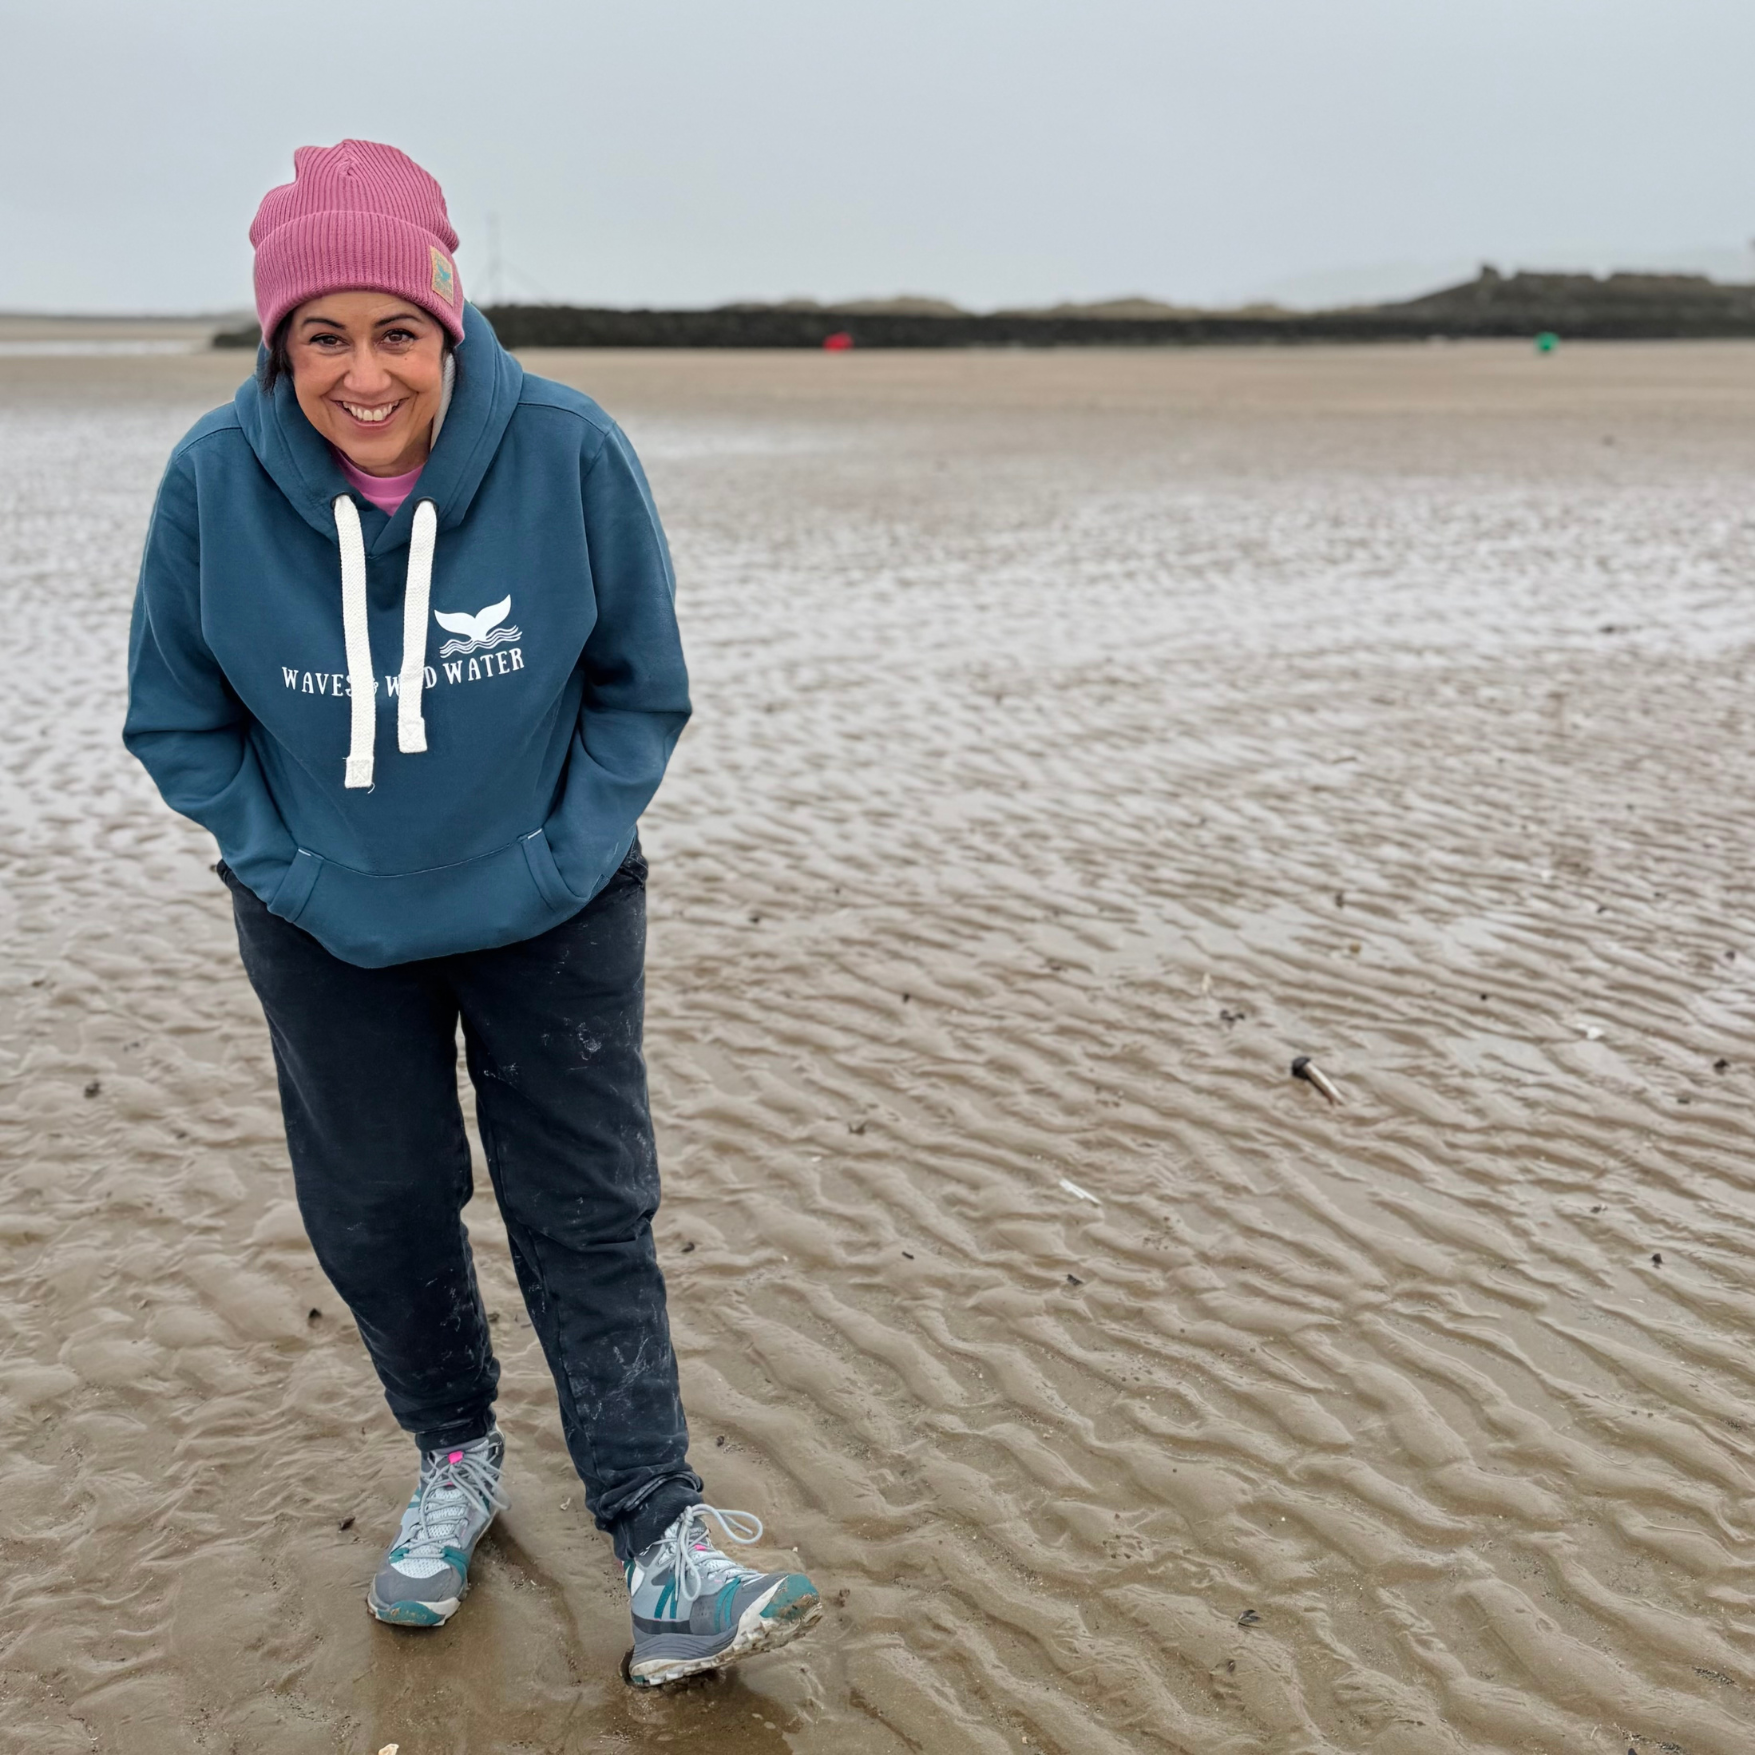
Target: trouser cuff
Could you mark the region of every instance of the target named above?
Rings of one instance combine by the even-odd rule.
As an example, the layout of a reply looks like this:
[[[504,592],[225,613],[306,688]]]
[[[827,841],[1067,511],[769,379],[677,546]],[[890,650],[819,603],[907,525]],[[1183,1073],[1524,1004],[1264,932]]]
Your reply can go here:
[[[444,1449],[457,1449],[484,1438],[495,1429],[495,1418],[490,1408],[466,1419],[457,1420],[440,1427],[415,1431],[412,1435],[423,1452]]]
[[[667,1480],[636,1508],[610,1527],[617,1559],[624,1563],[659,1539],[680,1514],[689,1506],[701,1501],[702,1495],[698,1481],[692,1475],[684,1479]]]

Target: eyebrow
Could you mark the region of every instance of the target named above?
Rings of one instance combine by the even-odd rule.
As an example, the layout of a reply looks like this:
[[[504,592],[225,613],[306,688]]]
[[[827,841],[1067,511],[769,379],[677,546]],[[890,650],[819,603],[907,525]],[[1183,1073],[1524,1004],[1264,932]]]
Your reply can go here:
[[[401,311],[377,320],[372,325],[374,329],[381,328],[387,325],[424,320],[424,314],[413,311]],[[301,320],[300,328],[305,328],[314,325],[326,326],[333,329],[344,330],[346,325],[340,320],[317,313]]]

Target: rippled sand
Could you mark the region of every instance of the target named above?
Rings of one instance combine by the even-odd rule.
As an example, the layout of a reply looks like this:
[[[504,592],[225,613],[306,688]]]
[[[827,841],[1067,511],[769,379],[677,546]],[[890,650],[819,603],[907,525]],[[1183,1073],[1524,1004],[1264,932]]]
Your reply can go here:
[[[753,1509],[806,1557],[832,1607],[809,1643],[668,1699],[623,1688],[624,1598],[607,1546],[586,1528],[484,1179],[472,1219],[503,1353],[514,1509],[483,1549],[467,1611],[434,1635],[376,1627],[360,1601],[412,1462],[291,1208],[267,1047],[203,837],[164,812],[118,746],[126,611],[146,507],[168,443],[236,378],[238,359],[0,359],[0,586],[10,638],[0,779],[0,1410],[0,1745],[23,1751],[520,1752],[641,1750],[1451,1755],[1520,1751],[1745,1755],[1755,1744],[1755,1321],[1751,1186],[1755,348],[1482,347],[1271,353],[884,356],[530,355],[619,412],[647,459],[677,552],[699,711],[645,832],[654,867],[649,1048],[669,1193],[659,1226],[699,1465],[716,1502]],[[1287,1069],[1313,1052],[1351,1100],[1335,1111]]]

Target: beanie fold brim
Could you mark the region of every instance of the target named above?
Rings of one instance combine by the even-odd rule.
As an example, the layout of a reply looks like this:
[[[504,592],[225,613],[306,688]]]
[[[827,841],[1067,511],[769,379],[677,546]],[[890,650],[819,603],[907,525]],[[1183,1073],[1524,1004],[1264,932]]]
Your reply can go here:
[[[262,237],[257,244],[254,277],[257,307],[264,338],[269,341],[286,315],[305,302],[328,293],[350,290],[380,291],[409,300],[438,321],[457,342],[463,338],[463,294],[454,259],[435,243],[433,234],[420,225],[382,211],[335,208],[296,215]]]

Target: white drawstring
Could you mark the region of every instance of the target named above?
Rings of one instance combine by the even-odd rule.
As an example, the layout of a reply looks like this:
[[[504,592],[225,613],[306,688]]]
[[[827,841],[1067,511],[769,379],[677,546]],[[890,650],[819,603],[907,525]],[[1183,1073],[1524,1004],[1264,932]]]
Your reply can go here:
[[[402,663],[398,688],[398,748],[404,753],[424,753],[427,748],[422,702],[431,576],[436,538],[436,508],[431,499],[418,502],[413,518],[404,602]]]
[[[368,629],[365,553],[358,512],[351,498],[343,493],[332,502],[341,556],[343,629],[351,702],[350,748],[346,759],[344,788],[365,790],[373,785],[375,721],[375,689]]]
[[[345,767],[345,789],[368,789],[373,785],[376,720],[375,685],[369,639],[365,552],[358,512],[350,496],[342,494],[332,504],[341,556],[343,629],[351,702],[350,745]],[[422,702],[432,563],[436,541],[436,508],[432,500],[421,500],[414,514],[404,600],[402,664],[398,679],[398,748],[405,753],[423,753],[427,748]]]

